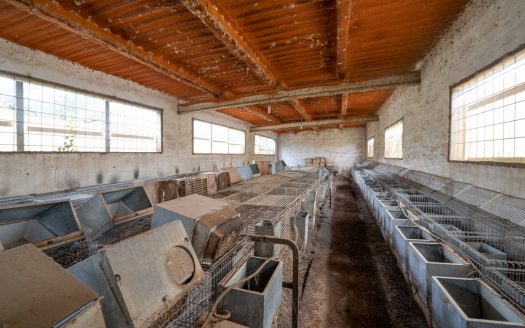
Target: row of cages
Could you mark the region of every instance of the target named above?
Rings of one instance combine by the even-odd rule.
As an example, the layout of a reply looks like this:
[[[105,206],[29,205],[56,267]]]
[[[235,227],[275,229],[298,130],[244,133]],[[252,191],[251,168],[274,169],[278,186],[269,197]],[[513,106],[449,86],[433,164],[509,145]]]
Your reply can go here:
[[[10,326],[42,326],[68,327],[73,323],[97,327],[192,327],[207,313],[220,292],[220,282],[243,261],[258,254],[258,245],[250,241],[249,235],[265,234],[283,238],[296,238],[296,227],[290,218],[312,206],[310,200],[326,193],[329,175],[327,170],[285,171],[244,181],[211,195],[191,194],[163,202],[152,202],[144,186],[135,186],[113,190],[100,191],[76,207],[69,201],[56,201],[0,206],[0,262],[3,268],[13,268],[0,277],[0,284],[7,295],[25,295],[28,304],[5,301],[0,312],[0,324]],[[57,306],[52,300],[78,299],[67,306]],[[33,314],[23,318],[16,314],[25,310]],[[45,290],[51,286],[61,285],[60,281],[66,281],[55,291]],[[34,299],[43,309],[35,309]]]
[[[411,287],[415,299],[422,309],[429,323],[435,327],[525,327],[525,317],[523,313],[525,306],[525,244],[521,228],[499,218],[495,218],[454,200],[425,192],[400,178],[387,175],[365,167],[354,167],[351,173],[380,227],[384,237],[389,243],[397,259],[400,268]]]

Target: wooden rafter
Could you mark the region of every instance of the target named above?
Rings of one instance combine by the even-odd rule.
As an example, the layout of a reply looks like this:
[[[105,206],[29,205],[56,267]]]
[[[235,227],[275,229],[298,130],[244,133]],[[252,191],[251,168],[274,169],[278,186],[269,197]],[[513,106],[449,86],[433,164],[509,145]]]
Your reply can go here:
[[[250,113],[255,115],[271,123],[281,123],[281,121],[273,115],[270,114],[264,110],[256,106],[246,106],[241,108],[243,109],[243,110]]]
[[[309,121],[311,120],[311,116],[310,115],[306,109],[304,105],[300,100],[296,99],[292,99],[290,102],[290,103],[295,110],[299,113],[304,120]]]
[[[3,0],[7,3],[20,9],[25,10],[43,19],[93,42],[103,47],[133,60],[149,68],[170,78],[181,82],[189,86],[204,92],[210,93],[219,98],[222,93],[220,86],[212,82],[205,80],[190,69],[180,64],[171,61],[157,54],[146,50],[130,41],[125,39],[98,25],[93,21],[80,16],[80,15],[61,6],[57,1],[35,0]]]
[[[341,96],[341,116],[346,116],[347,114],[347,110],[349,94],[347,93],[342,93]]]
[[[348,54],[347,52],[348,48],[350,13],[351,15],[351,0],[337,0],[337,73],[338,79],[343,80],[348,79],[349,72],[348,71]]]
[[[227,12],[221,11],[218,6],[211,1],[207,0],[181,0],[187,9],[200,19],[203,24],[210,29],[217,39],[222,42],[229,51],[242,60],[262,79],[270,85],[277,87],[281,84],[276,74],[272,71],[270,66],[263,57],[249,42],[247,37],[243,35],[239,28],[229,16]]]
[[[251,105],[291,101],[295,99],[303,99],[307,98],[331,96],[346,93],[364,92],[388,89],[396,87],[420,84],[420,79],[419,72],[415,72],[407,74],[398,75],[376,79],[359,82],[345,82],[335,85],[313,87],[291,90],[284,90],[276,92],[272,95],[264,94],[249,96],[227,101],[217,102],[206,102],[187,105],[179,105],[179,113],[198,111],[212,110],[243,107]]]
[[[377,121],[378,117],[374,115],[369,115],[365,116],[358,116],[345,119],[339,119],[319,120],[304,122],[300,122],[286,123],[275,125],[256,127],[249,128],[251,132],[263,131],[274,130],[283,130],[293,128],[306,128],[326,126],[330,126],[342,124],[355,123],[364,123],[368,122]]]

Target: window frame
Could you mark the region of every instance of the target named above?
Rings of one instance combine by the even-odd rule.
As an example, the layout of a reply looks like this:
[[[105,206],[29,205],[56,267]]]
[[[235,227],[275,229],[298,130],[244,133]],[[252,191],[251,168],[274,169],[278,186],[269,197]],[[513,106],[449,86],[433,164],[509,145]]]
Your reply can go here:
[[[32,81],[75,92],[82,93],[99,98],[103,98],[106,104],[111,101],[121,102],[122,103],[141,107],[159,112],[160,118],[160,150],[158,151],[147,152],[135,151],[131,152],[117,151],[69,151],[65,152],[57,151],[0,151],[1,156],[9,154],[15,155],[24,154],[102,154],[162,154],[164,151],[164,109],[162,108],[143,104],[138,102],[132,101],[98,92],[71,86],[64,84],[35,77],[24,75],[3,70],[0,70],[0,75],[8,76],[12,77],[16,80],[26,81],[24,82]]]
[[[404,129],[404,117],[401,118],[384,128],[383,134],[384,142],[384,153],[383,155],[384,159],[395,160],[403,160],[404,158],[405,153],[404,148],[404,134],[405,136]],[[402,156],[400,157],[386,157],[386,130],[393,126],[402,121],[403,129],[401,136],[401,144]]]
[[[479,165],[496,166],[512,168],[525,168],[525,163],[513,162],[484,161],[453,160],[451,159],[451,155],[450,153],[451,149],[452,125],[452,99],[453,89],[458,86],[470,80],[480,73],[493,67],[497,65],[506,59],[517,54],[519,52],[525,49],[525,45],[522,45],[517,48],[503,55],[492,61],[488,64],[484,66],[449,86],[449,99],[448,122],[449,120],[448,129],[448,137],[447,158],[447,162],[449,163],[468,164]]]
[[[367,140],[367,147],[366,158],[375,158],[375,149],[376,151],[375,143],[375,135],[370,137]],[[373,155],[372,156],[368,156],[368,142],[372,139],[374,139],[373,142],[372,147],[373,147],[372,151]]]
[[[247,134],[245,130],[243,130],[225,125],[215,123],[193,117],[192,119],[191,126],[191,133],[192,151],[192,155],[206,155],[204,156],[211,155],[246,155],[246,142]],[[213,153],[213,134],[211,134],[211,140],[210,138],[211,146],[210,144],[211,149],[211,153],[195,153],[194,134],[194,121],[199,121],[205,123],[212,125],[210,126],[216,125],[230,129],[242,132],[244,135],[244,142],[243,153]],[[228,141],[228,147],[229,145],[229,139]]]
[[[277,152],[277,141],[273,138],[258,134],[254,134],[254,155],[269,156],[275,156]],[[256,147],[255,141],[255,137],[257,136],[268,139],[272,140],[274,143],[274,150],[273,154],[256,154],[255,151],[255,145]]]

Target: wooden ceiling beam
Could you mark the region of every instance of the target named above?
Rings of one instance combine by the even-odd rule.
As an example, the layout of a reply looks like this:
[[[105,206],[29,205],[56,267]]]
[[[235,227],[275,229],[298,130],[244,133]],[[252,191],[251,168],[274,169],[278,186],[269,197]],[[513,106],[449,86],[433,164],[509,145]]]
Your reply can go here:
[[[271,95],[265,94],[260,94],[238,98],[233,100],[218,102],[206,102],[187,105],[179,104],[179,113],[210,110],[214,110],[243,107],[252,105],[291,101],[295,99],[300,99],[331,96],[346,93],[350,93],[374,91],[388,89],[403,86],[417,85],[421,82],[419,72],[413,72],[407,74],[397,75],[375,79],[359,82],[344,82],[334,85],[330,85],[304,88],[292,90],[284,90],[278,91]]]
[[[346,116],[347,114],[347,110],[349,94],[347,93],[342,93],[341,96],[341,116]]]
[[[250,128],[251,132],[263,131],[274,130],[283,130],[293,128],[308,128],[325,126],[329,126],[341,124],[356,123],[362,123],[376,121],[378,120],[378,117],[374,115],[370,115],[368,116],[361,116],[351,117],[347,119],[337,119],[321,120],[302,122],[285,123],[281,124],[268,126],[254,127]]]
[[[351,9],[351,0],[337,0],[337,75],[338,79],[342,80],[346,80],[349,76],[348,67],[348,48],[349,32]]]
[[[248,39],[241,31],[227,12],[220,10],[220,8],[210,0],[181,0],[185,7],[199,19],[230,52],[247,64],[250,69],[269,85],[277,88],[284,83],[279,80],[277,75],[272,71],[270,66],[262,55],[250,44]]]
[[[310,115],[306,109],[304,105],[300,100],[296,99],[292,99],[290,102],[290,103],[295,110],[299,113],[304,120],[309,121],[312,119]]]
[[[250,107],[246,106],[241,108],[243,109],[243,110],[250,113],[255,115],[267,121],[268,122],[277,124],[282,122],[279,119],[259,107],[253,106]]]
[[[178,63],[173,62],[157,54],[146,50],[130,41],[125,39],[118,35],[114,34],[109,30],[98,25],[93,20],[85,18],[61,6],[57,1],[35,0],[4,0],[4,2],[22,10],[27,11],[36,16],[68,31],[76,34],[96,44],[133,60],[147,67],[172,79],[178,81],[203,92],[210,93],[216,97],[221,97],[222,93],[220,86],[210,81],[204,79],[190,69]]]

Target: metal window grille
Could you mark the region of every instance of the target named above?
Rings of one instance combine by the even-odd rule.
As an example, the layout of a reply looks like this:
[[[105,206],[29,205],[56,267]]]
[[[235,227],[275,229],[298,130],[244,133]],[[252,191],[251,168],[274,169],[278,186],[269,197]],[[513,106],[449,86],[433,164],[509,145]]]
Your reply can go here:
[[[403,158],[403,149],[402,145],[403,133],[403,120],[400,120],[385,129],[385,152],[384,157],[387,158],[399,159]]]
[[[257,135],[255,135],[255,145],[254,152],[255,154],[270,155],[275,155],[275,140],[263,136]]]
[[[452,90],[451,115],[450,160],[469,161],[511,162],[525,163],[525,49],[477,74],[467,81],[456,86]]]
[[[5,75],[0,77],[0,151],[15,152],[32,151],[55,152],[161,152],[161,115],[159,111],[135,105],[109,100],[103,97],[34,80]]]

